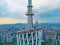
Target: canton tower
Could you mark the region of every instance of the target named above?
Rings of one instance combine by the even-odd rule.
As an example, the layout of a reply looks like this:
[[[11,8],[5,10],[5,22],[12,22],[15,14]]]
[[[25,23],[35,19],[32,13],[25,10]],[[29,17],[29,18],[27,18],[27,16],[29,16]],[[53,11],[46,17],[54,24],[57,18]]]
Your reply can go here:
[[[27,24],[28,22],[28,30],[31,30],[33,27],[33,15],[34,15],[32,11],[32,6],[33,8],[32,4],[32,0],[28,0],[28,7],[27,5],[28,11],[26,15],[28,16]]]

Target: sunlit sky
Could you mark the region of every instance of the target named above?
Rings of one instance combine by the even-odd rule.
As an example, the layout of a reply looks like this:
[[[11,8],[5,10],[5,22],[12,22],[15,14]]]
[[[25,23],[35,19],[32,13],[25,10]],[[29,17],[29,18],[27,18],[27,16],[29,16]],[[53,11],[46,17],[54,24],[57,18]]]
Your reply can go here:
[[[0,24],[5,24],[9,23],[7,24],[12,23],[26,23],[27,21],[27,16],[25,15],[27,11],[27,1],[29,0],[0,0]],[[37,22],[44,23],[60,23],[60,0],[32,0],[33,2],[33,11],[35,15],[34,16],[34,21],[37,20],[39,21]]]

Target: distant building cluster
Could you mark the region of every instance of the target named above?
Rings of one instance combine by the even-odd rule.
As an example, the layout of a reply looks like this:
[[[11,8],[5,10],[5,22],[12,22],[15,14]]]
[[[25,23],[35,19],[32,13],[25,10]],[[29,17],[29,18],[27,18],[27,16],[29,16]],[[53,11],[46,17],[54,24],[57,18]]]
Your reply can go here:
[[[21,30],[25,28],[24,25],[26,26],[25,24],[0,25],[0,43],[5,43],[5,42],[16,42],[16,38],[15,37],[16,36],[15,33],[18,29]],[[38,24],[42,28],[42,31],[43,31],[43,40],[46,40],[47,42],[54,42],[52,44],[55,44],[55,43],[57,44],[60,45],[60,27],[59,26],[50,26],[50,25],[44,25],[43,26]],[[14,29],[14,28],[16,28]],[[36,24],[35,24],[36,25]],[[36,27],[36,26],[35,26]],[[18,27],[18,28],[17,27]],[[56,42],[57,42],[57,43]]]
[[[59,29],[60,31],[59,27],[55,26],[42,26],[43,32],[43,38],[44,40],[52,45],[60,45],[60,40],[59,42],[60,36],[59,31],[60,33]],[[44,27],[44,28],[43,29],[43,27]],[[55,28],[54,29],[54,27],[55,27]]]
[[[15,35],[17,30],[19,30],[23,29],[25,24],[7,24],[3,25],[0,25],[0,43],[1,43],[13,42],[15,40],[16,40]],[[15,41],[15,42],[16,42],[16,41]]]

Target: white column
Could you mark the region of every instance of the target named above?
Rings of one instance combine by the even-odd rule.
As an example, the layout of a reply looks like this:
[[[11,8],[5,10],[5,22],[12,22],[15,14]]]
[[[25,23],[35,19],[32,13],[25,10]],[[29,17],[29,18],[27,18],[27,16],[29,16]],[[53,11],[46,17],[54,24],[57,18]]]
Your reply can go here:
[[[39,30],[38,32],[40,36],[39,35],[41,41],[42,39],[42,30]]]
[[[32,45],[33,45],[34,41],[33,34],[33,32],[31,32],[32,40]]]
[[[41,45],[41,38],[42,34],[41,36],[41,30],[39,30],[38,33],[39,41],[38,45]]]
[[[36,45],[37,45],[37,31],[35,32],[36,34],[35,33],[36,38]]]
[[[19,33],[19,44],[21,45],[21,37]]]
[[[56,45],[58,44],[56,39]]]
[[[23,44],[24,45],[25,45],[24,36],[24,34],[22,34]]]
[[[26,33],[27,41],[27,45],[29,45],[28,34],[29,33]]]
[[[33,18],[30,14],[28,17],[28,30],[31,30],[29,29],[33,28]]]
[[[32,5],[32,0],[28,0],[28,5]]]
[[[17,45],[19,45],[19,34],[16,35],[17,41]]]

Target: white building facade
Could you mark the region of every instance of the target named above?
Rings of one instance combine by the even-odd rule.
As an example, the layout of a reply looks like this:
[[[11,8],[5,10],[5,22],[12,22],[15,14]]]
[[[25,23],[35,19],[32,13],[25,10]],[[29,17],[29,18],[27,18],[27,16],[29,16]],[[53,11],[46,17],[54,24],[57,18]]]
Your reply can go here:
[[[38,30],[34,30],[26,31],[28,30],[22,31],[18,31],[16,36],[17,38],[17,45],[41,45],[42,39],[42,30],[40,29],[36,29]]]

